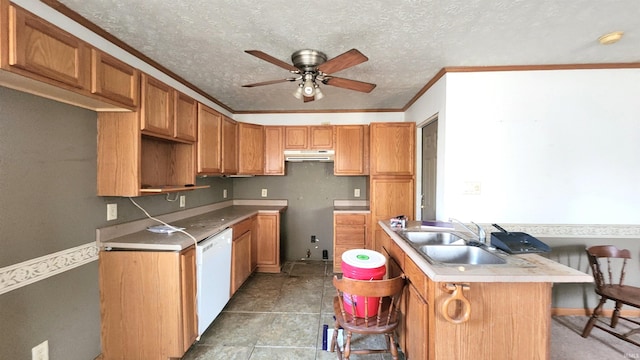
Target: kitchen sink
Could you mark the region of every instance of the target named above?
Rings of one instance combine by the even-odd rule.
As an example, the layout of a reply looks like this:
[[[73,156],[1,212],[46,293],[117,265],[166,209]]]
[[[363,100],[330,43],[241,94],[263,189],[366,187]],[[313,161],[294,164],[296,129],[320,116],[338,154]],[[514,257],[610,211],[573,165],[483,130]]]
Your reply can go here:
[[[449,265],[488,265],[507,264],[506,260],[480,247],[461,245],[424,245],[415,247],[433,263],[439,263]]]
[[[454,234],[447,232],[437,232],[415,231],[403,231],[401,235],[407,240],[412,243],[416,245],[453,245],[451,244],[464,245],[466,240]]]

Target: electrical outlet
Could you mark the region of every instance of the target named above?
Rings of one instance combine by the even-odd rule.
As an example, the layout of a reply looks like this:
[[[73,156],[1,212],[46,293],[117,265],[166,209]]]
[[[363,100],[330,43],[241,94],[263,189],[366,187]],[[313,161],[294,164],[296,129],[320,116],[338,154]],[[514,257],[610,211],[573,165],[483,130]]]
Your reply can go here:
[[[107,221],[116,220],[118,215],[117,214],[117,204],[107,204]]]
[[[311,235],[311,243],[315,243],[317,240],[316,236],[315,235]]]
[[[261,192],[261,196],[263,197],[267,197],[268,192],[267,189],[262,189]]]
[[[354,197],[360,197],[360,189],[356,188],[355,190],[354,188]]]
[[[48,360],[49,358],[48,340],[45,340],[45,341],[36,346],[32,348],[32,360]]]
[[[226,199],[228,195],[227,190],[228,189],[223,189],[223,198],[224,198]]]
[[[179,198],[179,204],[180,208],[184,208],[186,205],[186,197],[185,195],[181,195]]]

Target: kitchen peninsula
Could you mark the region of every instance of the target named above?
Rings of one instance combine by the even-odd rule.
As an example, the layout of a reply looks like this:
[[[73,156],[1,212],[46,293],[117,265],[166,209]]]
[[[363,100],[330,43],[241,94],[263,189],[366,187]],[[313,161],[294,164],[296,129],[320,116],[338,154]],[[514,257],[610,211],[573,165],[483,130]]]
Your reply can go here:
[[[509,255],[514,260],[503,265],[471,265],[457,266],[432,264],[383,220],[378,223],[383,230],[377,249],[388,257],[390,277],[404,272],[409,281],[406,306],[404,312],[405,323],[400,338],[401,346],[409,359],[515,359],[550,359],[551,313],[551,290],[553,283],[571,282],[576,283],[593,281],[591,276],[547,259],[537,254]],[[416,226],[416,222],[410,222],[409,227]]]

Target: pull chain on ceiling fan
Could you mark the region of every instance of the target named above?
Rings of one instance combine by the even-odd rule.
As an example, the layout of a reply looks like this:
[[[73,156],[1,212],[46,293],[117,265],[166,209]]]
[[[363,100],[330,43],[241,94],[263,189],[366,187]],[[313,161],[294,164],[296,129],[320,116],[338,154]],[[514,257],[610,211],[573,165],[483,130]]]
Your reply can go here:
[[[303,49],[293,53],[291,57],[293,65],[280,60],[259,50],[246,50],[245,52],[266,61],[283,68],[298,76],[244,85],[242,87],[253,87],[274,84],[287,81],[293,82],[298,81],[298,87],[293,94],[296,98],[302,99],[306,102],[316,100],[320,100],[324,95],[318,83],[368,93],[372,91],[376,86],[375,84],[337,77],[330,75],[331,74],[365,62],[369,59],[356,49],[352,49],[327,61],[327,56],[320,51],[308,49]]]

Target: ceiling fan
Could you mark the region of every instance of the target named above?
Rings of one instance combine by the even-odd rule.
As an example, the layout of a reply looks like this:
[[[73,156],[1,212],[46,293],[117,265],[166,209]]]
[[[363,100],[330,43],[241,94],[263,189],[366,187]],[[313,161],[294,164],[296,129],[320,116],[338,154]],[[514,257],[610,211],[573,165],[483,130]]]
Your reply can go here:
[[[292,54],[291,58],[293,65],[280,60],[259,50],[246,50],[245,52],[266,61],[290,71],[295,76],[287,78],[243,85],[243,87],[253,87],[274,84],[287,81],[295,82],[299,82],[298,87],[293,94],[296,98],[302,99],[306,102],[316,100],[320,100],[324,95],[317,82],[324,84],[367,93],[371,92],[376,86],[375,84],[337,77],[330,74],[340,71],[367,61],[369,59],[356,49],[352,49],[327,61],[327,56],[322,52],[316,50],[306,49],[296,51]]]

